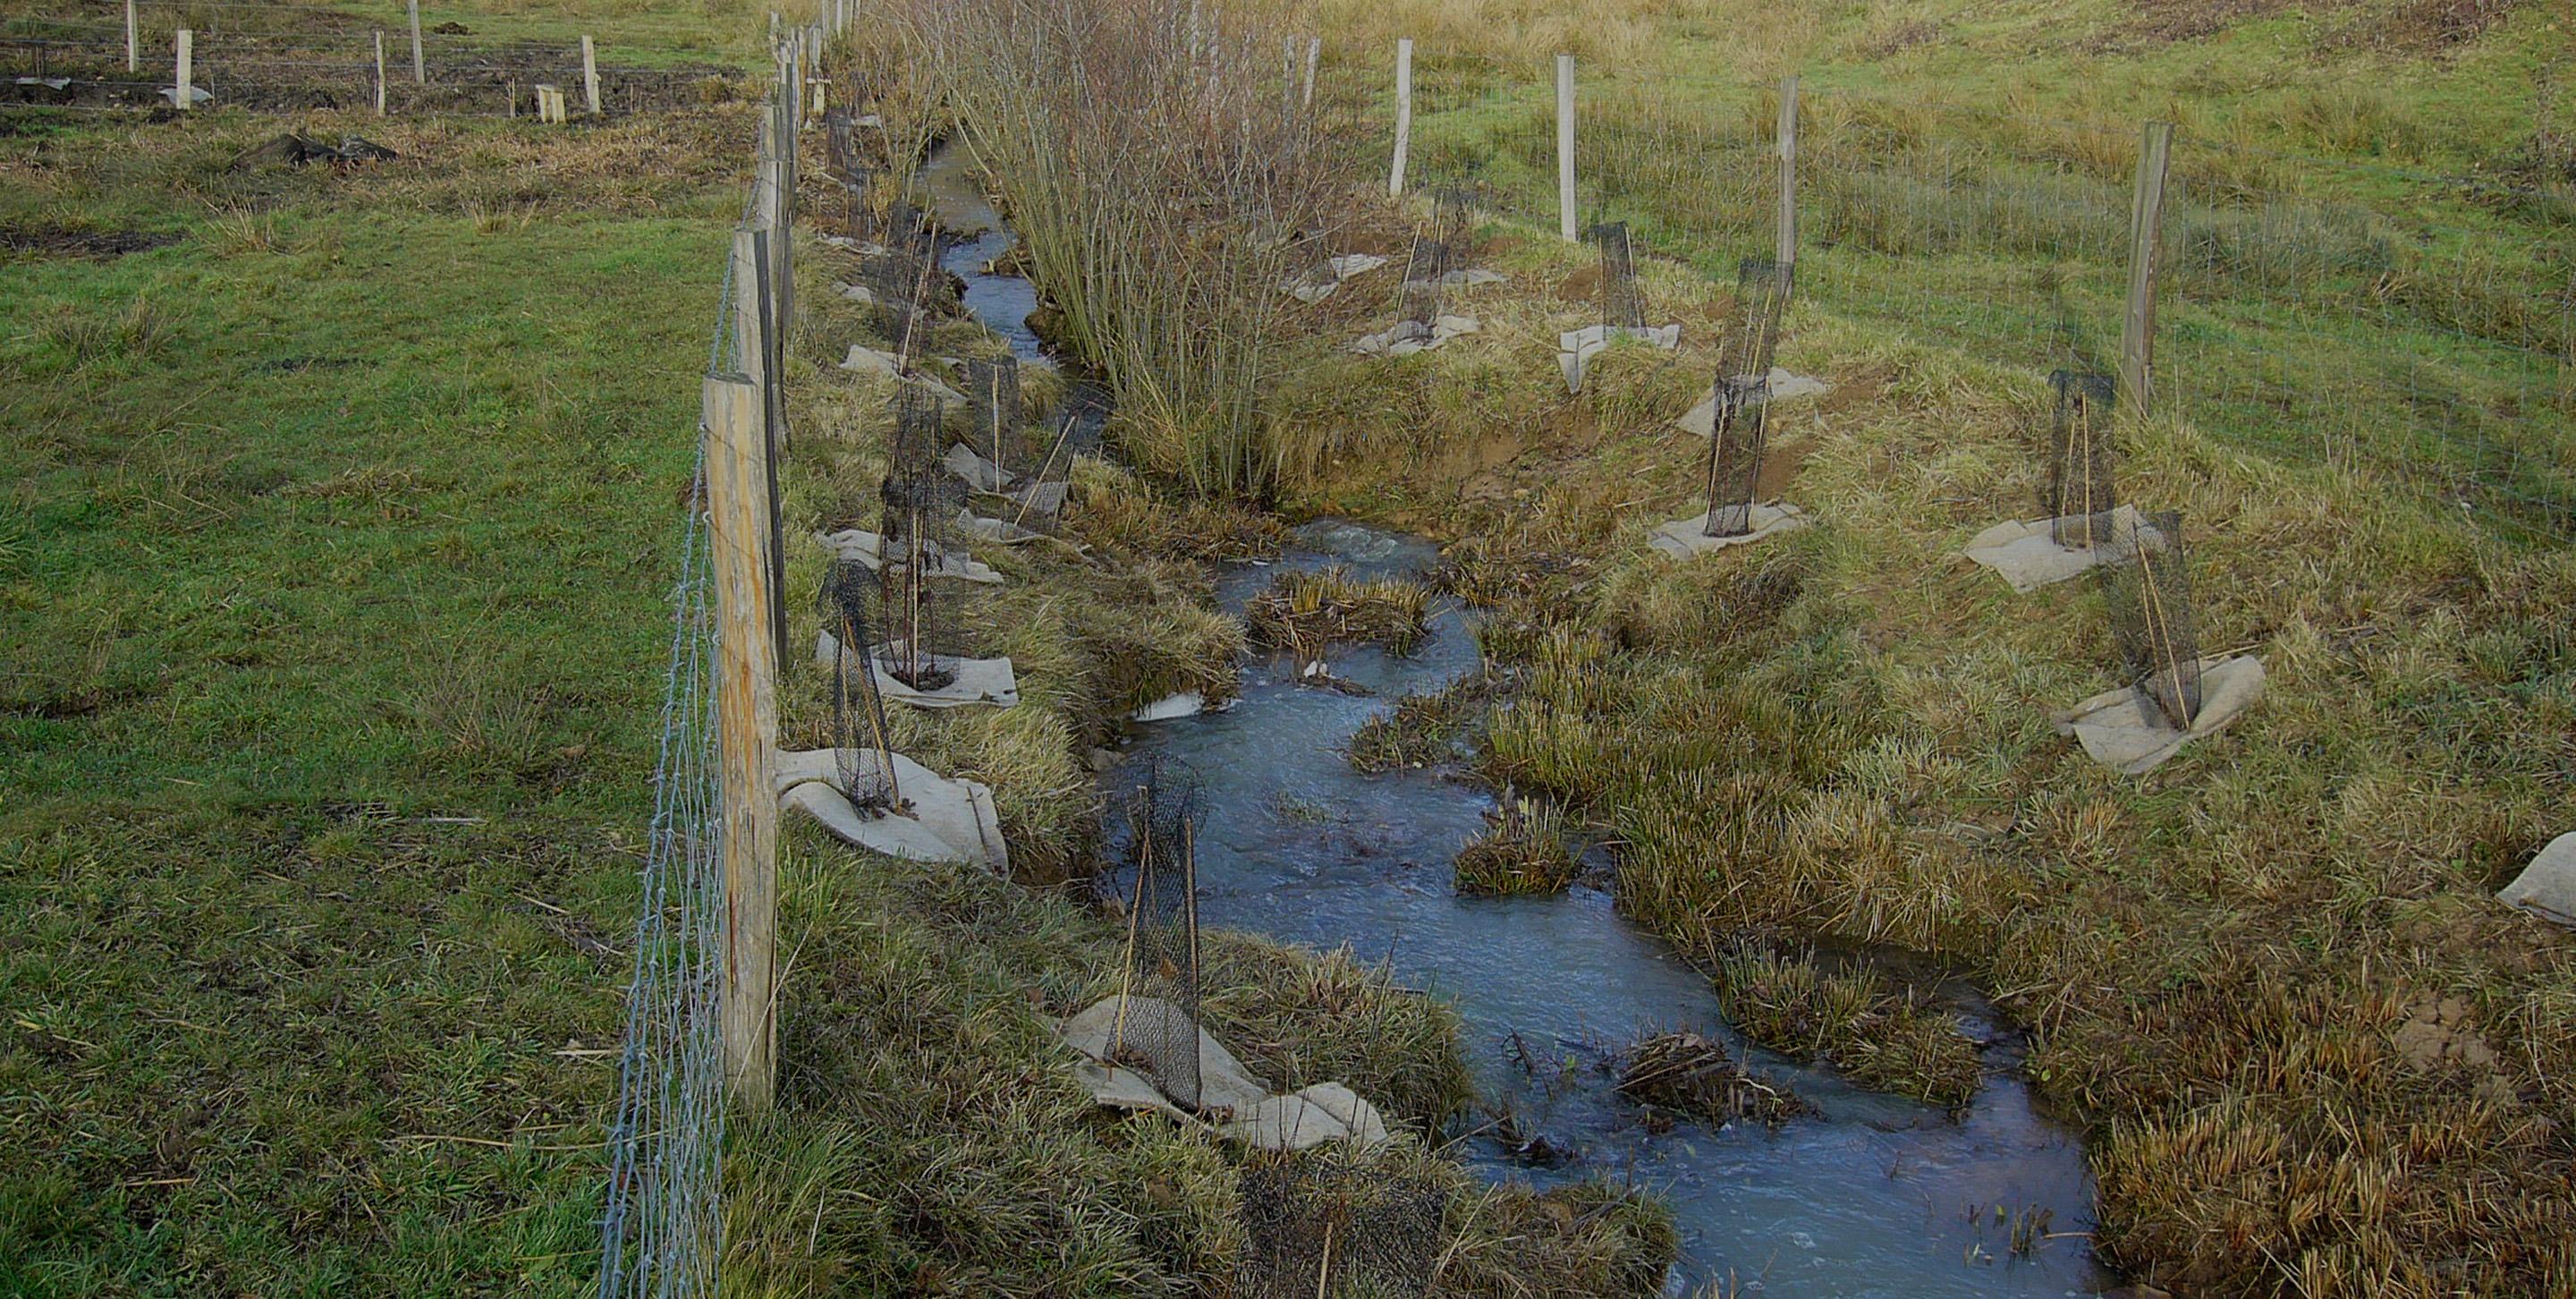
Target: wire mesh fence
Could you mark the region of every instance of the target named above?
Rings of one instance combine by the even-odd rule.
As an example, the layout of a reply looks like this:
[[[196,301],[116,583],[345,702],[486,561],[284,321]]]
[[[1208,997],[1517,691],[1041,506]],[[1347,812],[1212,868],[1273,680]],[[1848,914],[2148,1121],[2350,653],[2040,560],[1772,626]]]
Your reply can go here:
[[[759,687],[742,684],[766,671],[758,631],[770,622],[714,576],[726,567],[729,588],[747,586],[743,550],[776,541],[750,522],[743,491],[776,492],[742,456],[749,449],[768,459],[766,428],[734,428],[712,399],[698,430],[698,453],[685,508],[648,847],[642,871],[616,1101],[608,1134],[597,1290],[602,1299],[690,1299],[717,1294],[725,1245],[723,1171],[727,1109],[742,1087],[765,1099],[773,1029],[744,1032],[743,1007],[774,1007],[770,881],[744,892],[734,870],[775,871],[766,851],[770,805],[766,760],[739,761],[773,739],[743,729],[762,725]],[[724,265],[708,359],[709,393],[740,387],[766,318],[784,305],[765,288],[744,293],[745,260],[729,256]],[[834,774],[851,797],[889,806],[899,798],[890,764],[868,760],[887,753],[872,684],[836,662],[835,740],[873,732]],[[791,139],[784,160],[764,155],[745,207],[745,224],[784,234],[792,213],[773,180],[793,165]],[[827,620],[848,607],[852,575],[837,571],[826,585]],[[844,645],[867,647],[864,623],[853,617],[841,622]],[[771,93],[773,111],[786,118],[793,83],[785,74]],[[768,425],[776,408],[764,398],[755,418]],[[745,796],[744,775],[760,786]]]
[[[416,59],[409,13],[397,4],[373,12],[309,6],[193,3],[137,5],[130,31],[125,8],[72,5],[59,12],[0,16],[0,102],[96,110],[176,105],[178,32],[188,31],[191,106],[277,111],[374,109],[381,93],[385,112],[483,116],[535,115],[538,85],[563,87],[577,106],[585,100],[583,30],[530,31],[527,20],[512,21],[513,35],[478,34],[452,21],[421,28]],[[650,111],[725,100],[743,72],[729,62],[684,61],[700,34],[622,21],[591,32],[603,113]]]
[[[603,1297],[712,1295],[722,1246],[721,1215],[724,1084],[718,1017],[725,889],[721,844],[715,693],[716,627],[710,592],[712,567],[704,506],[706,462],[700,454],[672,598],[674,623],[654,784],[654,806],[636,928],[610,1155],[598,1293]]]

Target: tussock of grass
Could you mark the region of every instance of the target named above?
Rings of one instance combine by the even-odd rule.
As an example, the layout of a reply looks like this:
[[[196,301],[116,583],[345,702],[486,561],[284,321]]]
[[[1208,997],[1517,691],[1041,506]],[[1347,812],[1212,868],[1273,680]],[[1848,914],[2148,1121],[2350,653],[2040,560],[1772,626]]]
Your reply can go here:
[[[1275,557],[1286,542],[1287,526],[1274,515],[1232,503],[1178,494],[1166,500],[1129,471],[1101,460],[1087,458],[1076,462],[1071,473],[1073,507],[1066,527],[1066,537],[1110,556],[1181,562],[1223,563]]]
[[[1371,715],[1346,743],[1345,755],[1354,769],[1370,773],[1437,766],[1458,756],[1458,740],[1481,712],[1494,686],[1488,679],[1480,676],[1465,678],[1434,694],[1408,694],[1397,699],[1392,709]]]
[[[1525,797],[1513,798],[1507,794],[1502,806],[1487,816],[1488,829],[1459,848],[1454,864],[1455,888],[1462,894],[1515,895],[1558,893],[1568,887],[1580,868],[1579,858],[1567,838],[1565,819],[1558,807]]]
[[[1823,972],[1811,955],[1793,958],[1767,949],[1728,953],[1717,961],[1712,975],[1730,1023],[1755,1042],[1798,1059],[1823,1059],[1859,1085],[1954,1108],[1966,1105],[1981,1085],[1982,1069],[1976,1045],[1960,1034],[1954,1017],[1892,988],[1886,980],[1868,971]]]
[[[1096,669],[1095,692],[1106,714],[1117,716],[1185,690],[1197,692],[1211,705],[1235,698],[1240,688],[1237,660],[1245,645],[1242,623],[1213,607],[1213,597],[1203,570],[1178,563],[1146,561],[1100,582],[1095,597],[1081,602],[1072,613],[1076,634]]]
[[[1374,643],[1399,656],[1409,654],[1429,632],[1431,591],[1405,578],[1354,579],[1345,566],[1335,565],[1313,570],[1287,570],[1275,577],[1270,588],[1254,598],[1245,611],[1251,641],[1259,646],[1293,652],[1302,662],[1319,660],[1328,646],[1338,642]]]

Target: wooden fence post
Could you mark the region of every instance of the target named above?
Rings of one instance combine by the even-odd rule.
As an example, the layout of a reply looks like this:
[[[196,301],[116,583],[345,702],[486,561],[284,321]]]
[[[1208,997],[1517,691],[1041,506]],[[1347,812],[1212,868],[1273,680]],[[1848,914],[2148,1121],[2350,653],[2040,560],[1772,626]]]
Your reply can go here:
[[[2120,380],[2123,400],[2135,417],[2143,419],[2152,407],[2152,353],[2154,340],[2159,238],[2164,195],[2174,129],[2170,123],[2149,122],[2143,130],[2133,203],[2128,297],[2122,332]]]
[[[717,620],[716,697],[721,808],[719,839],[725,885],[720,1016],[728,1092],[747,1109],[763,1112],[773,1104],[776,1061],[776,794],[774,788],[775,687],[765,606],[770,573],[762,558],[763,446],[758,388],[741,374],[708,375],[702,391],[709,543]]]
[[[599,81],[596,64],[594,38],[586,33],[580,38],[587,109],[591,117],[601,116],[602,108]]]
[[[1403,193],[1412,113],[1411,71],[1413,42],[1409,37],[1398,40],[1396,80],[1397,115],[1389,185],[1390,197],[1399,196]]]
[[[375,74],[374,99],[375,110],[380,117],[388,114],[388,92],[385,59],[384,34],[380,29],[373,33],[374,70]]]
[[[1794,267],[1798,245],[1796,191],[1796,167],[1799,114],[1799,78],[1793,74],[1782,81],[1777,130],[1779,185],[1775,257],[1783,273],[1783,284],[1794,293]]]
[[[193,108],[193,30],[182,28],[175,33],[175,107],[183,111]]]
[[[416,84],[426,84],[425,65],[418,0],[407,0],[412,62]]]
[[[1302,100],[1301,107],[1311,108],[1314,96],[1321,41],[1319,36],[1309,38],[1304,62]]]
[[[1558,183],[1560,202],[1560,231],[1562,239],[1571,242],[1578,240],[1578,208],[1575,154],[1576,119],[1575,114],[1575,57],[1570,54],[1559,54],[1556,58]]]
[[[126,0],[125,12],[126,64],[129,72],[139,71],[139,24],[137,0]]]

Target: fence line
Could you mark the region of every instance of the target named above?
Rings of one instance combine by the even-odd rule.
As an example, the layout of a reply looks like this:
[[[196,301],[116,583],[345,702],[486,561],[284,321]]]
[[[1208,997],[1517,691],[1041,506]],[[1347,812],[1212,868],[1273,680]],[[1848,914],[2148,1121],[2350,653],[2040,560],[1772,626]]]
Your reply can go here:
[[[833,34],[819,24],[790,30],[779,44],[734,249],[725,259],[703,385],[695,484],[683,534],[651,849],[644,870],[616,1117],[611,1131],[598,1289],[601,1299],[696,1297],[718,1293],[724,1248],[724,1137],[729,1109],[763,1110],[773,1102],[776,1043],[775,822],[776,681],[784,667],[776,460],[784,430],[780,341],[791,321],[796,158],[805,69]]]

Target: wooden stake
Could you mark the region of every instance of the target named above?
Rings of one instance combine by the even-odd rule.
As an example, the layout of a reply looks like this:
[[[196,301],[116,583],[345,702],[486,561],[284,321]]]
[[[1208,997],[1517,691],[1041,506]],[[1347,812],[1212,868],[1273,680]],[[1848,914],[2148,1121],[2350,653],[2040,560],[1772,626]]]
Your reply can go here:
[[[1775,258],[1782,268],[1784,289],[1794,292],[1794,265],[1797,248],[1796,167],[1799,112],[1799,79],[1793,75],[1783,80],[1777,130],[1777,146],[1779,166],[1778,207]]]
[[[177,109],[185,111],[193,108],[193,29],[179,29],[175,34],[175,102]]]
[[[418,0],[407,0],[412,62],[416,84],[426,84],[421,25]]]
[[[380,117],[388,114],[388,91],[385,61],[384,34],[380,29],[373,34],[375,84],[374,93],[375,110]]]
[[[707,376],[702,393],[710,548],[718,618],[717,741],[721,795],[719,842],[725,885],[720,1019],[729,1091],[746,1109],[766,1110],[773,1104],[776,1061],[776,795],[774,789],[775,687],[765,611],[769,572],[760,561],[762,446],[759,391],[745,376],[730,374]]]
[[[1556,60],[1558,181],[1560,201],[1560,234],[1563,241],[1572,242],[1578,239],[1578,206],[1575,155],[1575,57],[1570,54],[1559,54]]]
[[[782,677],[788,672],[784,599],[783,526],[778,507],[777,466],[782,441],[784,400],[774,317],[769,307],[775,292],[770,256],[771,232],[756,225],[735,231],[739,370],[754,385],[761,415],[755,430],[763,449],[761,532],[758,544],[766,572],[770,575],[770,604],[763,615],[770,622],[775,649],[774,670]]]
[[[1403,194],[1412,112],[1411,70],[1413,42],[1409,37],[1398,40],[1396,80],[1397,114],[1389,186],[1390,197]]]
[[[1321,42],[1319,37],[1311,37],[1308,43],[1305,57],[1303,78],[1302,107],[1311,108],[1314,96]]]
[[[2159,237],[2164,194],[2174,128],[2170,123],[2150,122],[2144,126],[2133,203],[2129,290],[2123,326],[2120,379],[2124,404],[2136,418],[2144,419],[2152,407],[2152,349],[2154,336]]]
[[[137,0],[127,0],[125,11],[126,61],[128,72],[139,71],[139,25]]]
[[[593,117],[600,116],[602,111],[600,87],[596,64],[594,38],[586,33],[580,38],[583,67],[583,72],[588,114]]]

